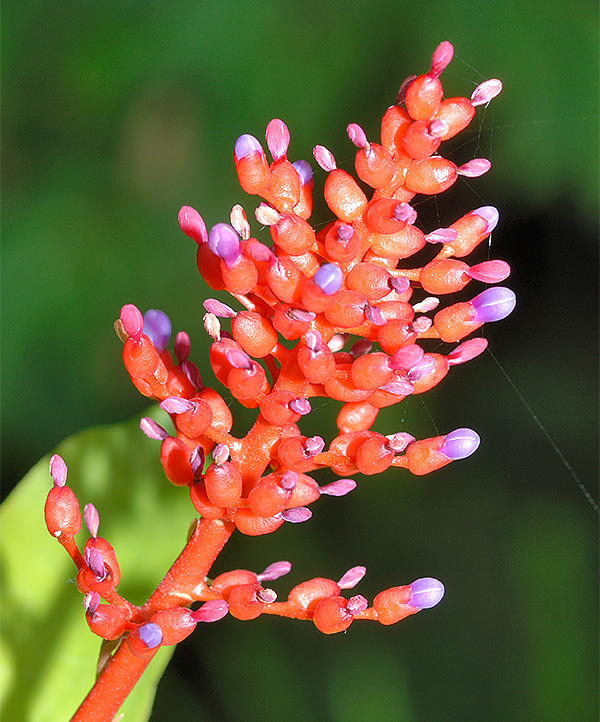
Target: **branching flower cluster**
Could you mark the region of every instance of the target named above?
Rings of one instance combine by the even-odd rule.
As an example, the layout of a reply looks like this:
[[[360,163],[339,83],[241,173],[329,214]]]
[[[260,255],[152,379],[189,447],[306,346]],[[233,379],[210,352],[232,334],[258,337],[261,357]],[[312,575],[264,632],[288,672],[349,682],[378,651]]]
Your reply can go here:
[[[314,148],[314,159],[325,173],[324,198],[335,219],[317,232],[308,222],[312,209],[313,172],[306,160],[288,161],[289,132],[282,120],[271,120],[265,132],[271,163],[257,138],[243,134],[235,143],[234,162],[242,190],[262,199],[254,213],[259,223],[270,228],[271,245],[254,238],[242,206],[234,206],[229,223],[216,223],[209,232],[197,211],[184,205],[179,214],[180,229],[197,243],[197,266],[210,288],[229,292],[240,311],[212,297],[205,301],[204,326],[211,339],[210,364],[217,379],[240,404],[256,411],[256,421],[243,439],[233,436],[230,406],[218,391],[203,384],[198,368],[190,359],[190,336],[179,331],[169,352],[171,323],[162,311],[141,312],[133,305],[124,306],[115,325],[123,344],[123,362],[136,388],[170,415],[175,431],[170,433],[148,417],[140,420],[143,433],[160,442],[160,461],[171,484],[187,488],[199,518],[183,551],[146,603],[137,607],[117,594],[120,572],[113,547],[98,535],[99,514],[91,503],[82,514],[89,536],[81,553],[74,539],[82,524],[78,501],[66,482],[67,469],[61,457],[53,456],[49,467],[54,483],[46,504],[46,525],[74,560],[88,624],[96,635],[120,643],[74,720],[110,719],[157,649],[183,640],[199,622],[216,622],[228,613],[243,621],[267,614],[310,620],[326,635],[346,630],[354,620],[375,620],[387,626],[438,603],[445,592],[441,582],[427,577],[380,592],[370,604],[364,596],[344,594],[360,582],[366,568],[354,566],[337,581],[317,577],[295,586],[283,602],[266,584],[286,574],[292,565],[284,561],[271,564],[261,573],[238,569],[210,578],[212,564],[235,529],[248,537],[274,532],[285,523],[301,523],[312,517],[311,507],[322,495],[343,496],[355,488],[354,474],[376,475],[395,465],[421,476],[472,454],[480,443],[476,432],[462,427],[442,436],[418,440],[405,431],[387,435],[371,430],[380,410],[435,387],[453,367],[482,354],[488,343],[483,337],[466,338],[486,322],[505,318],[515,306],[514,292],[497,284],[509,275],[508,263],[493,259],[470,266],[464,259],[494,230],[499,214],[491,205],[475,209],[446,227],[422,231],[412,201],[416,194],[432,196],[447,190],[460,176],[474,178],[488,171],[490,162],[479,157],[459,166],[437,154],[440,145],[468,126],[478,106],[487,105],[501,90],[500,80],[484,81],[470,97],[444,98],[439,76],[454,54],[450,42],[436,47],[428,73],[408,78],[381,120],[381,144],[369,141],[360,125],[350,124],[346,131],[356,149],[355,168],[362,185],[337,165],[333,154],[321,145]],[[321,436],[304,437],[297,424],[318,396],[339,401],[338,434],[327,443]],[[470,301],[444,302],[472,282],[480,286]],[[320,487],[310,474],[328,468],[339,478]],[[425,264],[410,268],[409,258],[430,247]]]

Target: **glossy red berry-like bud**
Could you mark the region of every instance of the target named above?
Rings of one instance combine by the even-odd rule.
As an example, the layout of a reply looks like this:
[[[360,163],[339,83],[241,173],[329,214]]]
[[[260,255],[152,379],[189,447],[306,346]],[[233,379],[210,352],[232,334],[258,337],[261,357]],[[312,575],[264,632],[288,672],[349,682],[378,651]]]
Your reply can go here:
[[[169,437],[164,439],[161,445],[161,463],[166,476],[175,486],[186,486],[193,483],[193,475],[190,460],[190,448],[177,438]]]
[[[337,596],[340,592],[340,588],[338,584],[332,580],[324,578],[313,578],[294,587],[290,592],[288,596],[289,601],[299,608],[309,612],[313,611],[319,603],[324,599]]]
[[[373,406],[367,401],[362,402],[348,403],[344,404],[338,414],[336,423],[341,433],[348,433],[356,431],[361,431],[370,429],[377,417],[379,409]]]
[[[299,300],[303,287],[307,280],[306,276],[300,269],[291,259],[284,256],[280,256],[272,263],[266,273],[266,280],[269,288],[279,300],[285,303],[293,303]]]
[[[265,603],[259,599],[258,594],[261,589],[260,584],[242,584],[231,589],[228,599],[229,609],[230,614],[237,619],[242,620],[249,620],[257,618],[264,610]]]
[[[220,592],[226,599],[234,587],[242,585],[256,585],[258,582],[257,574],[251,571],[242,569],[237,569],[218,575],[211,584],[211,590]]]
[[[374,143],[370,143],[367,148],[361,149],[357,151],[355,159],[355,167],[358,177],[365,183],[373,188],[382,188],[388,185],[392,179],[395,169],[394,163],[390,154],[385,148],[378,144]]]
[[[321,336],[316,332],[310,332],[306,336],[305,345],[300,346],[297,353],[297,360],[300,368],[306,379],[312,383],[323,383],[326,379],[331,377],[335,370],[335,363],[333,354],[330,348],[322,342]]]
[[[174,645],[182,641],[190,635],[195,629],[196,622],[193,618],[192,613],[189,609],[181,607],[171,607],[173,608],[158,611],[151,618],[151,622],[157,624],[160,628],[162,632],[162,645]]]
[[[270,518],[260,517],[251,510],[246,508],[242,508],[237,510],[233,516],[233,520],[238,530],[243,534],[251,536],[257,536],[272,533],[284,523],[284,518],[280,515],[276,515]]]
[[[405,103],[407,111],[411,118],[416,121],[429,120],[433,118],[438,111],[443,95],[443,89],[441,83],[437,77],[433,77],[428,74],[420,76],[413,81],[408,88],[406,94]]]
[[[269,167],[264,152],[260,143],[255,137],[248,134],[244,134],[237,139],[234,149],[234,161],[240,185],[244,191],[252,195],[261,194],[267,184],[269,175]]]
[[[411,605],[412,591],[410,585],[391,588],[383,591],[376,596],[373,601],[373,606],[377,614],[377,619],[381,624],[386,625],[394,624],[412,614],[415,614],[419,609]]]
[[[352,364],[351,369],[351,376],[353,384],[358,388],[373,390],[381,386],[390,381],[394,373],[394,369],[390,367],[389,358],[386,353],[376,352],[358,357]]]
[[[226,514],[227,508],[215,506],[209,499],[207,495],[205,486],[203,481],[199,480],[191,484],[190,489],[190,499],[195,510],[203,517],[207,519],[222,519]]]
[[[388,439],[380,434],[374,434],[363,441],[357,450],[356,455],[356,464],[359,471],[366,475],[372,475],[381,473],[389,468],[395,455],[394,451],[390,448]]]
[[[348,600],[340,596],[334,596],[320,601],[316,607],[313,614],[313,621],[318,630],[325,634],[334,634],[345,630],[349,627],[353,620],[353,615],[347,611]]]
[[[434,195],[443,192],[452,186],[458,177],[456,165],[448,160],[437,156],[433,156],[422,160],[416,160],[411,163],[408,169],[405,182],[408,189],[415,193],[419,193],[427,195]]]
[[[345,223],[350,223],[361,215],[367,206],[368,201],[366,196],[355,180],[346,171],[339,169],[333,169],[326,178],[324,189],[324,194],[325,200],[329,208],[339,219]]]
[[[324,312],[325,317],[332,326],[343,329],[353,328],[361,325],[365,320],[365,308],[367,304],[367,299],[361,294],[355,291],[347,290],[343,290],[336,293],[333,301]]]
[[[255,358],[261,358],[266,356],[272,351],[278,340],[277,334],[268,320],[259,313],[251,311],[241,311],[231,320],[231,331],[234,338],[246,353]]]
[[[204,484],[209,501],[214,505],[218,507],[227,507],[234,506],[238,503],[242,493],[242,477],[240,472],[234,464],[230,462],[225,462],[221,464],[211,464],[207,469],[204,476]]]
[[[316,243],[315,234],[313,229],[307,221],[293,214],[283,214],[277,223],[270,226],[271,235],[275,244],[286,253],[292,256],[299,256],[314,248]]]
[[[152,622],[148,622],[135,628],[128,636],[126,642],[130,652],[135,656],[141,658],[151,658],[161,646],[163,636],[161,628],[158,624]]]
[[[125,610],[121,607],[109,604],[99,604],[91,611],[92,607],[86,611],[86,620],[91,631],[105,640],[112,641],[120,638],[126,630],[129,619]],[[85,600],[94,595],[99,599],[99,594],[89,592],[85,595],[84,602],[85,607]]]
[[[429,293],[440,294],[444,294],[458,292],[467,285],[470,280],[469,270],[469,266],[465,263],[455,259],[442,259],[438,260],[433,260],[423,267],[419,276],[419,281],[424,290]]]
[[[250,492],[248,496],[248,502],[251,510],[260,517],[271,517],[279,513],[285,509],[292,496],[292,493],[297,483],[297,473],[292,471],[287,471],[282,474],[270,474],[260,479]]]
[[[296,423],[300,418],[301,414],[294,410],[292,402],[297,398],[292,392],[281,389],[272,392],[264,397],[260,403],[260,410],[262,415],[270,424],[280,427],[285,426],[291,423]]]
[[[456,135],[468,126],[475,114],[475,109],[470,101],[465,98],[461,97],[443,99],[434,118],[442,120],[446,123],[447,128],[440,136],[441,141],[448,140]]]

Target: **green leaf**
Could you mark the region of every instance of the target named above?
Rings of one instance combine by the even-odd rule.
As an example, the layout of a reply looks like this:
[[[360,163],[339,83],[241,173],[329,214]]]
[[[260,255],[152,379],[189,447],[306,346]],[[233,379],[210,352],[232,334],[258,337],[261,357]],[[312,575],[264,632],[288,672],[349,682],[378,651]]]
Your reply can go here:
[[[85,621],[81,595],[74,584],[75,568],[65,551],[49,535],[44,522],[43,507],[51,482],[48,471],[48,458],[43,458],[27,475],[0,508],[2,528],[2,640],[0,660],[0,692],[3,719],[51,722],[70,718],[93,684],[101,640],[90,632]],[[137,420],[123,424],[86,430],[68,439],[56,450],[66,461],[69,471],[67,482],[79,498],[81,506],[93,502],[100,514],[100,535],[108,539],[115,548],[122,572],[119,592],[136,605],[144,602],[184,546],[189,525],[194,516],[186,490],[175,488],[165,480],[158,460],[159,446],[140,433]],[[173,648],[162,648],[122,708],[128,722],[146,721],[150,713],[157,684],[171,656]],[[84,527],[78,536],[79,547],[84,544],[87,532]],[[149,413],[157,418],[157,410]]]

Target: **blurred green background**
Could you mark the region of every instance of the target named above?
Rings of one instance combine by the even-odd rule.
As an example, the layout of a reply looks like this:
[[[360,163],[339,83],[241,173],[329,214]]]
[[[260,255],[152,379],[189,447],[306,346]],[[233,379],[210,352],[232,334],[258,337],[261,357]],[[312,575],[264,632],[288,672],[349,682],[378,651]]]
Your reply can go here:
[[[423,398],[382,414],[377,428],[386,434],[404,428],[421,437],[468,425],[484,439],[477,455],[422,480],[395,473],[367,480],[345,502],[323,503],[310,524],[256,540],[236,539],[220,561],[219,572],[237,565],[259,570],[272,560],[288,557],[294,564],[290,585],[314,575],[338,577],[351,565],[366,564],[369,574],[358,590],[370,598],[384,587],[434,575],[445,582],[448,596],[439,608],[391,628],[362,624],[335,638],[322,637],[311,626],[275,619],[208,625],[179,648],[160,686],[153,720],[407,720],[597,720],[597,516],[536,422],[537,418],[597,500],[597,221],[598,211],[597,8],[594,2],[420,2],[190,2],[76,2],[38,0],[3,6],[2,482],[5,495],[34,462],[66,436],[89,425],[122,421],[146,407],[124,374],[112,324],[124,302],[165,310],[192,337],[192,356],[209,379],[201,303],[208,293],[195,269],[194,246],[177,228],[177,211],[184,203],[198,208],[209,226],[226,219],[233,203],[243,202],[251,218],[256,203],[238,188],[231,156],[234,140],[245,131],[261,137],[270,118],[281,117],[291,129],[290,157],[309,157],[316,142],[331,148],[341,166],[351,168],[353,153],[344,129],[356,121],[376,140],[379,120],[406,74],[426,72],[432,50],[442,40],[451,40],[457,54],[442,78],[447,95],[469,94],[481,80],[499,76],[505,89],[454,147],[452,158],[462,162],[480,154],[492,159],[492,171],[482,179],[458,184],[442,200],[419,205],[419,218],[429,230],[483,204],[496,204],[502,215],[490,253],[511,262],[518,305],[511,317],[486,331],[492,349],[511,381],[488,355],[451,373],[451,379]],[[310,432],[331,437],[335,406],[325,403]],[[327,211],[318,206],[312,220],[328,221]]]

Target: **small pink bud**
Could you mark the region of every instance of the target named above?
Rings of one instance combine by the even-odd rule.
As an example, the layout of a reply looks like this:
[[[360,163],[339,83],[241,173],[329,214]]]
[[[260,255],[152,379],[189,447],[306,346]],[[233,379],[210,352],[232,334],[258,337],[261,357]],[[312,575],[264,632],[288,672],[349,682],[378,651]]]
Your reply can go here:
[[[349,599],[346,606],[346,610],[349,614],[354,615],[359,614],[363,611],[368,608],[368,601],[364,596],[360,595],[355,595]]]
[[[362,566],[355,566],[347,571],[338,582],[339,589],[350,589],[355,587],[364,577],[366,573],[366,567]]]
[[[440,299],[436,297],[427,297],[420,302],[412,306],[415,313],[427,313],[434,310],[438,307],[440,303]]]
[[[229,447],[225,444],[217,444],[214,448],[212,452],[212,456],[213,462],[216,466],[221,466],[229,459],[230,453]]]
[[[201,479],[205,461],[205,454],[204,450],[201,445],[197,445],[192,451],[190,455],[190,464],[192,469],[194,481]]]
[[[179,397],[168,397],[160,403],[160,408],[170,414],[179,414],[194,410],[195,407],[193,403],[187,399]]]
[[[122,307],[120,313],[120,320],[125,332],[133,341],[137,341],[141,337],[143,326],[143,316],[137,307],[132,304],[127,304]]]
[[[258,222],[266,226],[274,226],[281,220],[281,216],[278,211],[267,203],[261,202],[255,211],[255,216]]]
[[[194,209],[188,206],[183,206],[180,210],[178,216],[179,225],[182,231],[199,245],[207,242],[208,238],[207,230],[204,221],[198,212]]]
[[[194,363],[188,360],[184,360],[181,364],[182,369],[186,377],[190,382],[196,389],[202,389],[202,383],[200,371]]]
[[[292,566],[290,562],[286,561],[281,561],[270,564],[266,567],[263,572],[257,575],[257,580],[261,583],[265,581],[273,581],[283,576],[287,575],[290,571]]]
[[[308,508],[304,507],[295,507],[295,508],[284,510],[282,513],[282,518],[286,521],[292,523],[301,523],[308,520],[312,517],[312,512]]]
[[[267,604],[274,603],[277,599],[277,593],[273,589],[265,588],[260,588],[256,594],[256,598],[260,601]]]
[[[478,177],[488,172],[491,167],[491,163],[489,160],[482,158],[476,158],[458,167],[457,170],[458,175],[471,178]]]
[[[191,346],[190,340],[188,334],[183,331],[177,333],[174,342],[174,353],[177,360],[180,363],[188,358]]]
[[[417,77],[415,74],[411,74],[402,82],[399,88],[395,102],[395,105],[401,105],[405,102],[406,94],[408,89],[412,83]]]
[[[425,240],[430,243],[449,243],[453,241],[458,237],[458,233],[455,229],[445,228],[439,228],[424,236]]]
[[[225,318],[232,318],[236,316],[236,312],[228,305],[214,298],[209,298],[203,301],[203,305],[206,311],[213,314],[218,317]]]
[[[387,440],[387,447],[396,453],[401,453],[406,450],[409,444],[413,443],[415,441],[415,437],[406,432],[398,432],[394,434],[386,436]]]
[[[148,438],[161,441],[169,437],[169,433],[155,421],[148,417],[143,417],[140,421],[140,428],[142,431]]]
[[[59,488],[65,486],[67,478],[67,467],[63,459],[58,454],[54,454],[51,458],[49,464],[49,470],[55,487]]]
[[[191,618],[196,622],[214,622],[223,618],[228,612],[228,602],[221,600],[210,600],[202,604],[204,605],[197,610],[191,613]]]
[[[462,343],[446,356],[446,360],[449,366],[461,364],[466,362],[478,356],[487,348],[488,344],[487,339],[480,337],[476,338],[470,339]]]
[[[346,131],[350,140],[357,148],[365,150],[369,149],[369,144],[365,133],[363,129],[357,123],[352,123],[347,126]]]
[[[289,402],[289,407],[296,413],[303,415],[307,415],[311,410],[311,405],[308,399],[304,398],[293,399],[293,400]]]
[[[329,150],[323,146],[318,145],[313,148],[313,154],[316,161],[321,168],[327,172],[331,172],[337,168],[335,158]]]
[[[355,489],[357,485],[353,479],[340,479],[320,487],[319,490],[321,494],[338,497],[346,495]]]
[[[274,161],[285,158],[289,146],[290,138],[289,130],[284,122],[278,119],[273,119],[268,123],[266,130],[266,142]]]
[[[433,77],[438,77],[451,61],[453,57],[454,49],[451,43],[447,41],[444,41],[437,46],[432,55],[431,69],[428,74]]]
[[[510,274],[511,270],[509,264],[500,260],[492,260],[482,262],[471,267],[467,272],[470,277],[476,280],[486,283],[497,283],[506,279]]]
[[[476,87],[471,96],[471,102],[473,106],[486,105],[502,91],[502,82],[497,79],[492,79],[485,81]]]
[[[99,515],[97,510],[92,503],[89,503],[84,506],[84,512],[83,516],[86,527],[91,537],[95,539],[97,536],[99,525]]]

